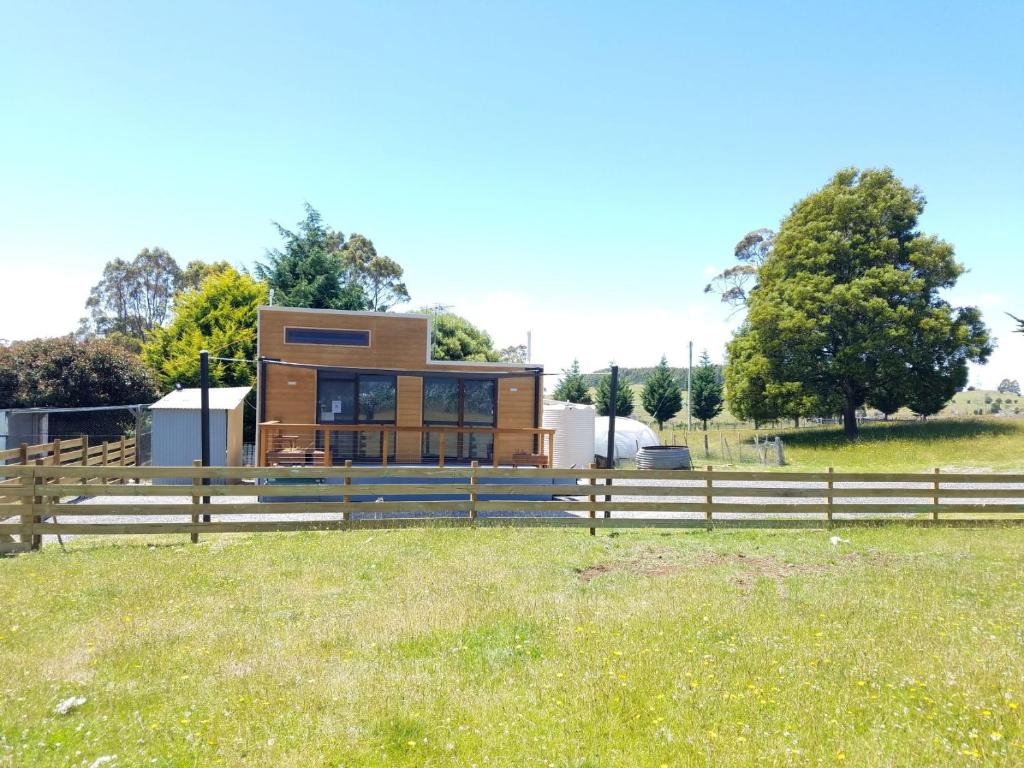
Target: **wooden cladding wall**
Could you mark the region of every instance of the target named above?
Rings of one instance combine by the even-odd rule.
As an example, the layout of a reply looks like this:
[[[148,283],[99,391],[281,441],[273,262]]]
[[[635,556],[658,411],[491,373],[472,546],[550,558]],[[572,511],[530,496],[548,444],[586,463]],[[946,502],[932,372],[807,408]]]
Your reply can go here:
[[[422,369],[428,360],[428,318],[423,317],[377,314],[342,313],[265,308],[259,312],[259,346],[261,355],[291,362],[327,366],[365,368]],[[367,347],[320,344],[285,344],[284,337],[285,327],[321,328],[343,330],[369,330],[371,344]]]
[[[409,376],[398,376],[397,381],[397,405],[396,420],[397,426],[422,426],[422,411],[423,381],[421,377]],[[396,437],[396,461],[400,463],[418,463],[421,458],[421,444],[422,436],[417,433],[399,433]]]
[[[276,366],[270,363],[266,368],[264,421],[278,421],[284,423],[316,423],[317,374],[316,369],[285,366]]]
[[[536,412],[536,400],[535,379],[531,377],[498,379],[497,415],[497,427],[502,428],[514,428],[540,426],[535,424]],[[513,454],[520,452],[532,453],[534,449],[534,439],[528,436],[500,437],[498,447],[498,458],[500,463],[508,464],[512,462]]]
[[[424,315],[408,315],[389,313],[338,312],[264,307],[259,310],[259,354],[265,357],[295,363],[321,366],[418,372],[436,367],[439,373],[471,372],[478,373],[489,371],[508,372],[522,370],[522,366],[497,364],[479,365],[430,361],[429,318]],[[371,334],[369,347],[326,344],[285,344],[284,339],[285,327],[319,328],[337,330],[366,330]]]

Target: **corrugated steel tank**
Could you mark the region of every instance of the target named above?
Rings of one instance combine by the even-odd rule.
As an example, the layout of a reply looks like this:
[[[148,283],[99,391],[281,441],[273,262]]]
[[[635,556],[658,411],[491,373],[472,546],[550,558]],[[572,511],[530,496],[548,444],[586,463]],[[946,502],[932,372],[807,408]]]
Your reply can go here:
[[[552,466],[556,468],[587,468],[594,460],[594,426],[596,414],[594,406],[546,400],[544,404],[542,424],[544,428],[555,429]]]

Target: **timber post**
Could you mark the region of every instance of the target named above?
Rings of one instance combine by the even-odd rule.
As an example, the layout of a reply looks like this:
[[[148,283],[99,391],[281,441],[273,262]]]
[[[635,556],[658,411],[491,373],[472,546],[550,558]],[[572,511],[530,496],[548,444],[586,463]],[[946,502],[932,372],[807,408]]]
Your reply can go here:
[[[713,503],[713,497],[711,493],[713,482],[711,475],[713,469],[713,465],[706,465],[706,492],[705,501],[708,506],[705,513],[707,531],[712,531],[713,527],[713,513],[710,507]]]
[[[345,486],[346,492],[343,496],[343,503],[346,505],[350,504],[351,498],[348,492],[349,488],[352,484],[352,480],[350,471],[352,467],[352,459],[346,459],[344,464],[345,468],[345,475],[343,479],[343,485]],[[349,521],[351,518],[351,514],[347,506],[342,513],[342,517],[343,521]]]
[[[42,518],[38,511],[43,502],[43,498],[41,489],[44,479],[33,472],[32,483],[33,488],[31,524],[34,526],[42,523]],[[37,550],[41,549],[42,543],[42,535],[37,533],[33,532],[30,539],[30,545],[32,550]],[[36,468],[45,465],[45,458],[37,458],[35,462]]]
[[[833,479],[834,469],[830,466],[827,470],[828,474],[826,503],[827,507],[826,515],[827,523],[827,527],[831,528],[833,524],[833,505],[834,501],[833,496],[834,483]]]
[[[197,509],[200,503],[201,479],[195,475],[192,479],[192,503]],[[199,539],[199,535],[197,531],[191,531],[190,538],[192,544],[198,543]],[[193,525],[198,524],[200,517],[198,513],[198,509],[191,515],[191,521]],[[192,462],[193,469],[202,467],[202,461],[197,459]]]
[[[82,453],[81,458],[81,466],[88,466],[89,460],[89,450],[90,452],[89,437],[87,434],[81,434],[81,449]],[[83,485],[87,485],[90,478],[83,476],[81,480]]]
[[[471,523],[475,523],[477,516],[477,506],[478,494],[476,488],[479,481],[478,473],[479,463],[477,460],[473,460],[470,466],[471,470],[470,483],[470,508],[469,510]]]
[[[588,498],[591,505],[589,511],[589,516],[592,520],[596,518],[596,506],[597,496],[593,492],[597,483],[596,476],[591,475],[589,482],[592,491]],[[592,527],[588,530],[591,536],[596,536],[596,528]],[[588,469],[592,471],[596,470],[596,464],[592,462],[589,464]]]
[[[934,495],[933,496],[933,502],[934,508],[932,514],[932,520],[936,522],[939,518],[939,511],[938,507],[940,503],[939,490],[940,492],[940,482],[939,480],[940,468],[936,467],[934,470],[935,479],[933,482]]]

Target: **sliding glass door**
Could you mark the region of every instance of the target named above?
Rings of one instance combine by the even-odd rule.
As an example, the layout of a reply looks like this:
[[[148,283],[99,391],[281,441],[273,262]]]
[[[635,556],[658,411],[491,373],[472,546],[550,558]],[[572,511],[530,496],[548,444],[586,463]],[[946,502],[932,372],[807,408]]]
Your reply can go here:
[[[470,378],[451,376],[433,376],[424,378],[423,391],[423,426],[454,427],[494,427],[496,423],[496,383],[494,379]],[[447,432],[444,441],[444,453],[446,460],[470,461],[477,460],[484,462],[491,460],[493,448],[493,436],[489,433]],[[425,432],[423,439],[422,453],[426,459],[437,459],[441,450],[441,432]]]
[[[319,371],[317,387],[317,420],[319,424],[340,425],[394,425],[396,416],[396,380],[394,376],[380,375],[360,375],[329,371]],[[347,460],[381,460],[384,436],[378,431],[332,431],[330,440],[332,464]],[[389,445],[389,458],[394,456],[395,442],[393,433]],[[317,440],[317,450],[323,450],[324,441],[321,435]]]

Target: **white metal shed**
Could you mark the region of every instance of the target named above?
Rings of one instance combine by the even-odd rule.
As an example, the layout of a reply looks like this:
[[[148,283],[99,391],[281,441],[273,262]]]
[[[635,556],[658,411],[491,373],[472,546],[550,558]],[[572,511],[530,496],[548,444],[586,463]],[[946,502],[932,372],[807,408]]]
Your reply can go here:
[[[173,391],[151,406],[152,424],[152,466],[191,466],[193,461],[201,457],[201,391],[198,387]],[[242,466],[243,414],[244,400],[252,387],[229,388],[213,388],[209,389],[210,411],[210,466]],[[165,481],[179,483],[185,480]]]

